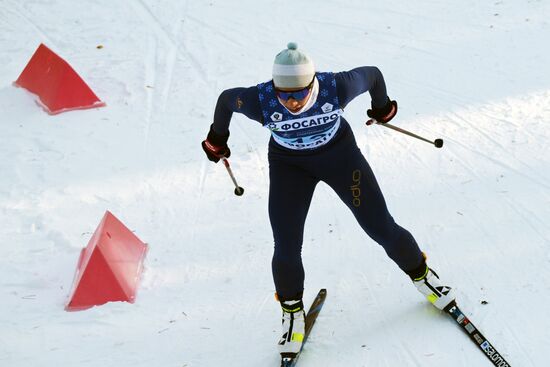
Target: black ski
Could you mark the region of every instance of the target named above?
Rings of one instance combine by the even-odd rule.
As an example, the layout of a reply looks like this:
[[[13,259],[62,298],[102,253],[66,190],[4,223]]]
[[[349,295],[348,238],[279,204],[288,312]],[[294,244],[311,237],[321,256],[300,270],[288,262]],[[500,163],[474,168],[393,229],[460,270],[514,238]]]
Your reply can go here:
[[[321,310],[324,304],[326,297],[327,293],[326,289],[321,289],[312,303],[307,313],[305,321],[305,332],[303,341],[302,345],[302,349],[305,344],[308,337],[312,329],[317,317]],[[293,358],[282,358],[281,367],[294,367],[296,364],[300,354],[302,350]]]
[[[470,338],[490,360],[494,366],[501,367],[510,367],[510,365],[504,358],[472,323],[453,301],[445,310],[458,324],[468,335]]]

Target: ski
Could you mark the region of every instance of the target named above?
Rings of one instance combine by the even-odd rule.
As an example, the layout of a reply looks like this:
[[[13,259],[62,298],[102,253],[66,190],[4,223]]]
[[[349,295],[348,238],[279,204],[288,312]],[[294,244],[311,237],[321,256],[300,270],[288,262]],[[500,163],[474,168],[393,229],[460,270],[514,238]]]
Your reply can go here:
[[[311,305],[307,313],[305,321],[305,329],[304,338],[302,344],[302,348],[298,354],[293,358],[282,358],[281,363],[281,367],[292,367],[296,366],[297,361],[303,348],[316,320],[318,315],[323,307],[326,297],[327,293],[327,289],[321,289],[318,293]]]
[[[454,301],[445,310],[457,323],[486,356],[491,361],[494,366],[501,367],[510,367],[510,365],[504,358],[492,345],[464,314]]]

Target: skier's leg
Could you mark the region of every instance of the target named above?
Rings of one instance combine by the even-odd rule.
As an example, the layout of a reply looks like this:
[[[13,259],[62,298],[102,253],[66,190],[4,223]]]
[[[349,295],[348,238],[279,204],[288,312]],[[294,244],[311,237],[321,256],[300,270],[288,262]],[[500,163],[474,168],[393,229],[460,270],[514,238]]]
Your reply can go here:
[[[416,269],[423,260],[421,251],[411,233],[397,224],[389,213],[382,193],[373,172],[363,155],[354,143],[336,152],[337,156],[325,161],[331,162],[330,174],[322,179],[332,187],[341,199],[350,209],[361,226],[367,234],[383,247],[390,258],[405,272]]]
[[[287,164],[283,161],[270,159],[269,215],[272,227],[275,245],[272,263],[273,278],[282,309],[282,329],[281,336],[278,342],[278,349],[282,358],[294,358],[301,348],[305,332],[305,313],[302,298],[304,286],[304,271],[301,254],[305,221],[315,187],[318,181],[303,170],[293,165]]]
[[[418,290],[432,303],[439,309],[443,309],[454,300],[454,293],[451,288],[442,284],[434,271],[427,266],[424,256],[412,235],[396,223],[388,210],[384,199],[373,172],[362,154],[354,142],[338,152],[338,156],[324,161],[339,162],[330,169],[331,174],[324,179],[336,192],[351,210],[359,223],[368,235],[383,247],[390,258],[406,273],[410,276]]]
[[[315,187],[319,181],[300,168],[280,160],[270,160],[269,216],[273,232],[275,246],[272,262],[272,268],[275,287],[280,301],[301,299],[304,282],[304,272],[301,255],[304,227],[305,221]]]

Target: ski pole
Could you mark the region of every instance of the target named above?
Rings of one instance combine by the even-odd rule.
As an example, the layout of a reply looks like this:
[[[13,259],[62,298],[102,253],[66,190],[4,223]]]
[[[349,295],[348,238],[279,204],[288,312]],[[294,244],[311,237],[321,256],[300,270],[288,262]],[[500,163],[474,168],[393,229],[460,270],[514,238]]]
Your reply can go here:
[[[235,195],[240,196],[242,196],[244,192],[244,189],[238,185],[231,169],[230,166],[229,162],[227,158],[223,156],[219,157],[223,162],[225,167],[226,167],[228,173],[235,186],[235,190],[234,191]]]
[[[429,140],[406,130],[390,124],[388,123],[381,123],[373,119],[369,119],[366,123],[368,125],[375,123],[382,126],[386,127],[410,136],[429,143],[434,145],[437,148],[441,148],[443,145],[443,140],[438,138],[433,141]]]

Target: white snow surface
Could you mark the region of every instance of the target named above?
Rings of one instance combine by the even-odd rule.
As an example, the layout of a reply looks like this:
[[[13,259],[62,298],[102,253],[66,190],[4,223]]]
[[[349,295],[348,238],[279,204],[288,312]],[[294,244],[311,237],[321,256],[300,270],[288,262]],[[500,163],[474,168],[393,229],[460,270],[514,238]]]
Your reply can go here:
[[[320,1],[32,0],[0,0],[0,366],[91,366],[112,367],[278,366],[276,346],[281,316],[271,277],[272,234],[267,214],[268,181],[267,130],[241,115],[234,115],[231,128],[232,167],[246,194],[238,198],[223,165],[209,163],[200,147],[211,123],[217,97],[225,88],[254,85],[269,79],[274,56],[293,40],[314,59],[318,70],[339,71],[374,64],[383,71],[389,94],[401,107],[394,124],[432,139],[444,138],[442,150],[380,126],[365,127],[368,94],[353,100],[344,113],[380,183],[393,217],[413,234],[442,278],[457,289],[459,305],[513,366],[548,366],[550,283],[550,98],[549,1],[515,0],[425,2]],[[358,226],[347,208],[326,185],[320,184],[315,194],[306,225],[303,255],[306,272],[305,304],[309,304],[320,287],[328,288],[328,299],[299,362],[300,366],[490,366],[487,359],[451,320],[425,301],[402,272]],[[136,303],[115,302],[80,312],[64,311],[79,255],[108,209],[150,246]],[[49,116],[37,106],[32,95],[12,85],[41,41],[69,62],[108,107]]]

